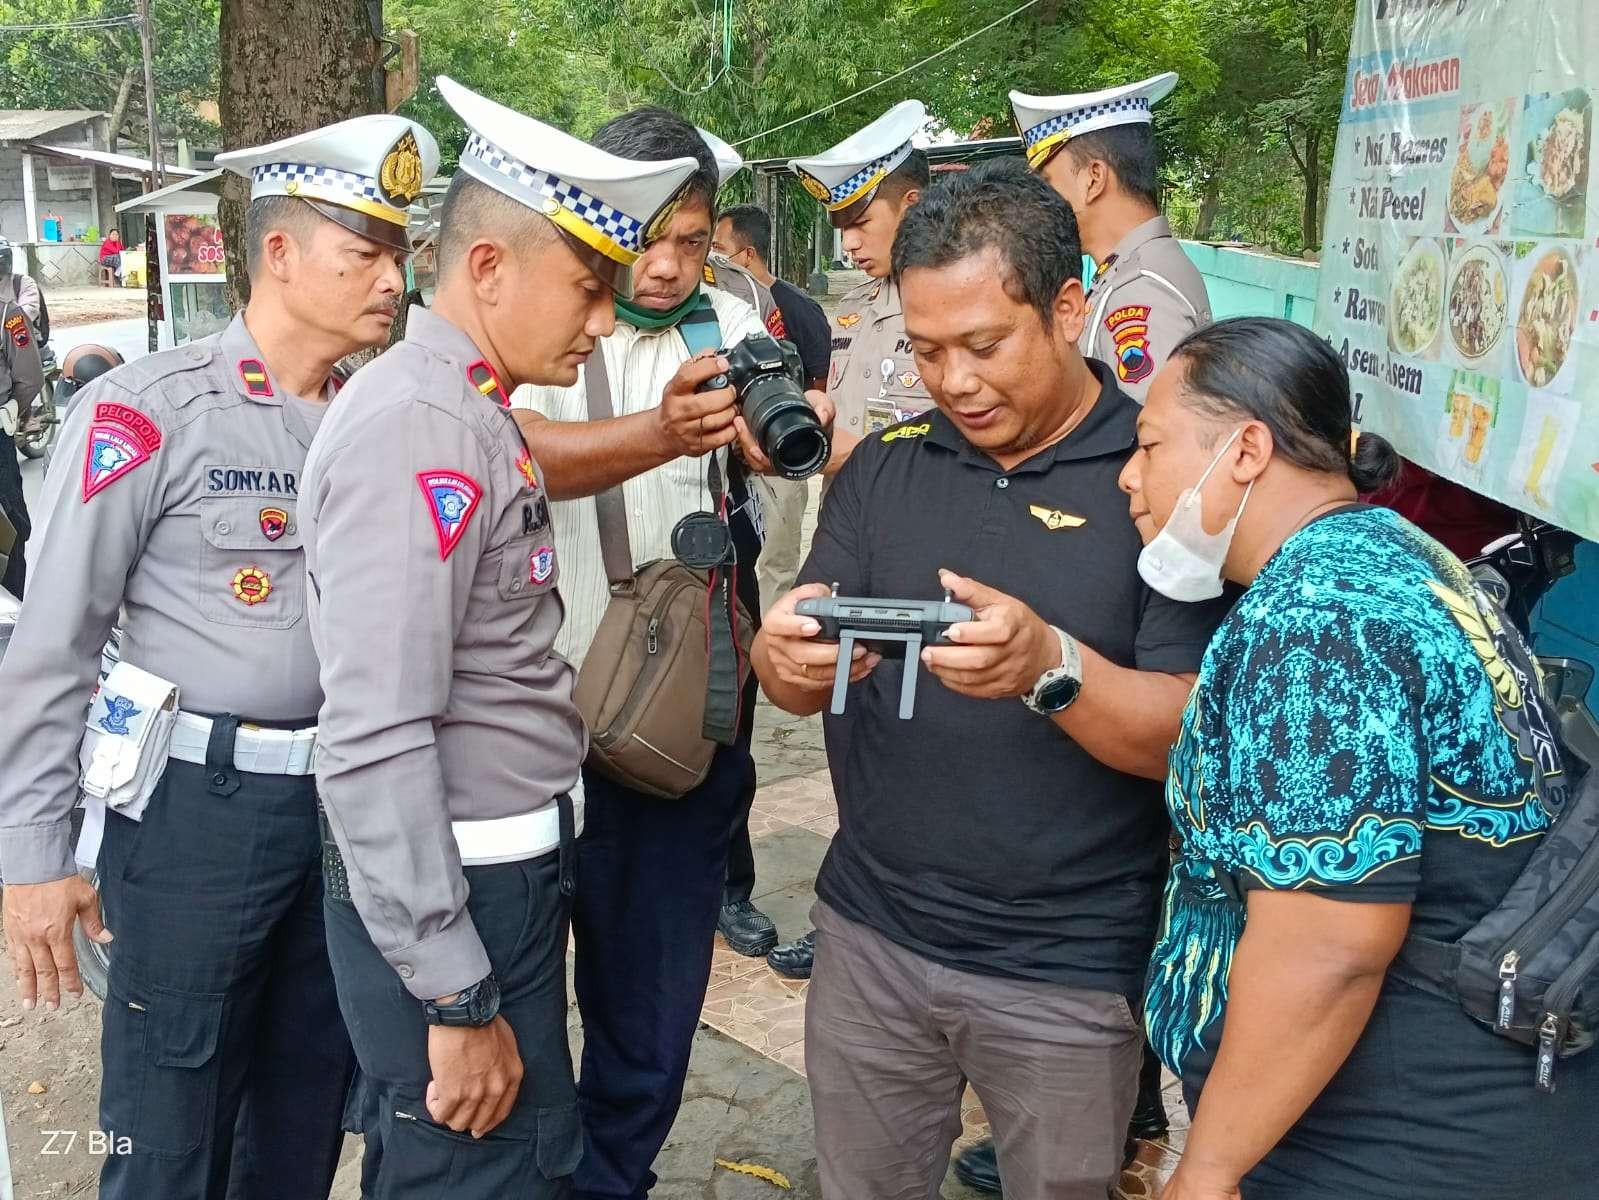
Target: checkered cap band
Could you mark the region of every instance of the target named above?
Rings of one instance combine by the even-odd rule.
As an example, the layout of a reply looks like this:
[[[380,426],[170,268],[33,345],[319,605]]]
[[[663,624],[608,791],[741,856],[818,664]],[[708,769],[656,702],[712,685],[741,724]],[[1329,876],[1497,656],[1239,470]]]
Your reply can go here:
[[[586,193],[580,188],[548,172],[531,167],[512,157],[486,139],[475,133],[470,136],[463,153],[533,193],[556,200],[586,223],[625,250],[636,253],[642,252],[643,222]]]
[[[1045,138],[1100,116],[1126,112],[1152,113],[1152,109],[1148,97],[1139,95],[1126,97],[1073,110],[1054,116],[1024,132],[1024,141],[1029,149]]]
[[[271,184],[280,186],[292,183],[321,199],[336,203],[343,197],[395,208],[382,197],[375,178],[322,166],[296,163],[266,164],[254,169],[252,178],[255,185]]]
[[[861,188],[879,172],[894,167],[908,155],[911,143],[906,143],[893,151],[873,161],[838,185],[831,189],[831,203],[841,204],[848,200]]]

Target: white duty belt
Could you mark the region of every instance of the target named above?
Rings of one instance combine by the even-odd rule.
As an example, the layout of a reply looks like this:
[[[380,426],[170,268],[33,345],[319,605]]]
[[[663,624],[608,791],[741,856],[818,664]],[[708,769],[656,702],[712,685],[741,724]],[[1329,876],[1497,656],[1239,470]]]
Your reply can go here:
[[[236,734],[233,755],[234,766],[241,772],[292,776],[312,775],[317,731],[315,726],[298,729],[270,729],[240,724]],[[170,757],[189,763],[205,765],[213,723],[212,719],[181,710],[177,715],[168,752]]]

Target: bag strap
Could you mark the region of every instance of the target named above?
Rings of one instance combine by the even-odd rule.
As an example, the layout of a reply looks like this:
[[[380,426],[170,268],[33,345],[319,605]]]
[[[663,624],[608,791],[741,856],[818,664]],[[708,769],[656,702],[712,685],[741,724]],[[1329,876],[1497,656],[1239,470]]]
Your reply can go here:
[[[613,589],[631,584],[635,575],[622,488],[617,485],[595,495],[595,500],[602,559],[608,580]],[[597,346],[584,367],[588,417],[592,421],[610,419],[614,414],[603,346]]]

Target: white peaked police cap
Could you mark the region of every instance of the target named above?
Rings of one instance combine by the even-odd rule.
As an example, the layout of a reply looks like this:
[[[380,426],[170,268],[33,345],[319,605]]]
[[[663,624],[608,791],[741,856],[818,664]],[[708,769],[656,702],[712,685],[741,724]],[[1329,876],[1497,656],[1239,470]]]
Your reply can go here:
[[[547,217],[595,273],[623,297],[631,295],[631,269],[646,247],[672,217],[683,189],[699,164],[692,156],[656,161],[626,159],[603,151],[562,131],[480,95],[443,75],[436,79],[441,95],[467,126],[470,135],[458,161],[461,171]]]
[[[718,187],[725,186],[727,182],[745,166],[745,162],[739,153],[728,143],[709,131],[701,127],[695,128],[710,150],[716,162],[718,171]]]
[[[265,145],[218,154],[216,164],[251,180],[251,199],[285,195],[307,201],[321,214],[356,233],[399,250],[410,251],[407,233],[410,207],[439,168],[439,149],[433,136],[417,122],[396,115],[378,114],[354,118]]]
[[[809,194],[826,206],[832,225],[842,228],[858,219],[872,200],[884,178],[907,159],[913,150],[912,137],[927,120],[926,108],[919,100],[909,100],[899,103],[871,123],[820,155],[792,160],[791,167]]]
[[[1172,91],[1179,78],[1175,72],[1166,72],[1139,82],[1089,93],[1044,97],[1013,91],[1009,94],[1018,131],[1023,139],[1029,165],[1037,171],[1070,137],[1120,125],[1152,122],[1152,107]]]

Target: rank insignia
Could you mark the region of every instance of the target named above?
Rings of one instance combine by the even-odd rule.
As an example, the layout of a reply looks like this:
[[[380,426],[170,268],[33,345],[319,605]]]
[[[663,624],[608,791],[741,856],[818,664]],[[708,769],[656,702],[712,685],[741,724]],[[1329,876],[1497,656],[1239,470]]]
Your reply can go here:
[[[509,399],[501,385],[493,368],[487,361],[481,359],[467,366],[466,371],[468,380],[478,392],[503,407],[509,407]]]
[[[556,557],[554,548],[547,545],[540,547],[531,554],[529,560],[529,576],[532,583],[536,585],[546,583],[555,572]]]
[[[15,313],[4,322],[4,328],[18,348],[26,348],[30,342],[26,319],[22,313]]]
[[[83,502],[87,501],[114,482],[150,459],[151,453],[160,444],[148,445],[132,431],[111,423],[95,422],[90,431],[83,470],[82,489]]]
[[[1039,505],[1029,505],[1029,513],[1044,524],[1047,529],[1054,531],[1065,528],[1077,528],[1086,524],[1085,518],[1062,511],[1049,509]]]
[[[919,438],[931,432],[932,427],[931,423],[923,423],[902,426],[888,430],[881,435],[881,440],[886,443],[892,442],[896,440]]]
[[[417,479],[437,533],[441,560],[447,560],[459,542],[481,498],[482,490],[476,481],[461,473],[445,470],[419,472]]]
[[[1118,378],[1125,383],[1137,383],[1148,377],[1154,371],[1154,364],[1148,348],[1148,322],[1152,309],[1146,305],[1126,305],[1113,310],[1105,319],[1104,324],[1113,339]]]
[[[783,339],[787,338],[786,327],[780,310],[775,307],[766,315],[765,324],[768,331],[774,338]]]
[[[276,507],[265,507],[260,510],[259,517],[260,528],[264,536],[270,541],[276,542],[287,532],[288,514],[284,509]]]
[[[711,285],[715,285],[716,281],[716,277],[713,267],[707,262],[703,269],[703,278],[705,283]]]
[[[515,462],[516,469],[523,478],[529,488],[536,490],[539,486],[533,462],[529,451],[525,447],[520,453]]]
[[[122,696],[111,695],[107,697],[105,713],[97,722],[104,731],[116,736],[130,736],[129,720],[141,713],[132,700]]]
[[[272,585],[268,575],[257,567],[251,566],[240,569],[233,578],[232,587],[235,597],[247,606],[253,606],[264,602],[272,592]]]
[[[274,393],[263,363],[255,359],[245,359],[238,362],[238,369],[249,395],[259,397],[272,397]]]

